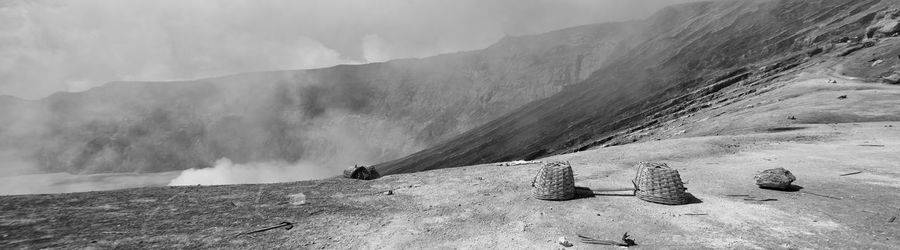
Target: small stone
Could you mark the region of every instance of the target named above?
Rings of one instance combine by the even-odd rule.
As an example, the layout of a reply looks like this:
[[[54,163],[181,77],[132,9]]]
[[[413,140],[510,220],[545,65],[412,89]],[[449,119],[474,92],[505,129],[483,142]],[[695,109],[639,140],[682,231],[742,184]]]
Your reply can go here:
[[[558,239],[558,243],[563,246],[566,247],[570,247],[574,245],[568,241],[565,237],[561,237]]]
[[[290,204],[295,205],[301,205],[306,204],[306,196],[302,193],[299,193],[295,194],[289,195]]]
[[[393,191],[391,190],[387,190],[389,191],[386,191],[382,194],[387,195],[393,195]]]
[[[756,183],[759,187],[764,188],[770,188],[774,189],[785,190],[790,187],[792,182],[796,180],[796,177],[789,171],[783,168],[777,168],[765,170],[755,176]]]

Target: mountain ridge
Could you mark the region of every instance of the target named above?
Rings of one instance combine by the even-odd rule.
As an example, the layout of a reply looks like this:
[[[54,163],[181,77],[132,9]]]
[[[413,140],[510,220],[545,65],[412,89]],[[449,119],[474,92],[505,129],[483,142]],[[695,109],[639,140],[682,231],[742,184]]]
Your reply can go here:
[[[888,1],[731,1],[688,4],[664,9],[650,18],[652,29],[636,32],[637,36],[628,39],[644,42],[636,46],[633,54],[617,59],[616,63],[599,69],[590,78],[569,86],[553,96],[532,102],[515,111],[442,144],[400,159],[375,165],[389,174],[522,159],[532,159],[560,153],[583,147],[584,141],[600,140],[628,126],[609,127],[607,123],[639,112],[646,106],[654,106],[667,100],[709,85],[710,76],[727,74],[736,68],[749,66],[781,68],[780,62],[791,61],[791,56],[812,57],[807,50],[836,49],[831,41],[848,36],[864,36],[866,27],[872,24],[873,16],[891,6]],[[816,20],[827,25],[812,30],[805,20]],[[826,15],[840,11],[841,15]],[[616,92],[603,92],[613,88]]]

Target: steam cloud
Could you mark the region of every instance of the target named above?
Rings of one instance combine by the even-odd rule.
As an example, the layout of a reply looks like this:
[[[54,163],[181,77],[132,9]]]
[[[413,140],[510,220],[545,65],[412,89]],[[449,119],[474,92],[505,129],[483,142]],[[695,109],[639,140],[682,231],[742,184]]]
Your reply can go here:
[[[206,185],[247,184],[256,183],[273,183],[315,179],[337,175],[339,172],[331,171],[327,168],[319,167],[312,163],[308,162],[288,163],[283,161],[261,162],[257,162],[245,164],[236,164],[227,158],[223,158],[216,161],[214,167],[201,169],[189,169],[184,171],[168,184],[172,186],[187,185],[195,185],[199,184]]]

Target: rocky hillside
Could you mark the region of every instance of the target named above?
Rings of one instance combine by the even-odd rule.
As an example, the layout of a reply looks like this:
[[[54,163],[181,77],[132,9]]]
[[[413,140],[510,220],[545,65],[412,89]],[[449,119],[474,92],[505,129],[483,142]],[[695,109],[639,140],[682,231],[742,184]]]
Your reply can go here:
[[[844,56],[866,50],[878,43],[880,38],[896,35],[900,28],[896,24],[898,0],[869,0],[851,1],[819,0],[809,1],[777,0],[773,1],[718,1],[674,6],[657,13],[625,39],[634,45],[582,81],[566,87],[552,96],[530,103],[519,109],[443,143],[401,159],[376,165],[383,172],[389,174],[522,159],[530,159],[606,145],[611,145],[638,141],[641,136],[632,136],[633,132],[646,132],[676,118],[711,107],[724,95],[736,97],[762,90],[765,82],[803,63],[831,56]],[[890,75],[891,69],[882,65],[881,69],[866,73],[869,78]],[[756,86],[745,93],[731,93],[730,86]]]
[[[5,162],[4,173],[33,171],[85,173],[114,172],[153,172],[205,167],[224,156],[238,163],[256,161],[307,161],[340,168],[357,163],[374,163],[394,159],[425,148],[496,118],[530,101],[550,96],[566,86],[587,78],[597,69],[609,64],[609,58],[632,45],[623,42],[637,22],[582,26],[538,35],[505,38],[487,49],[418,59],[410,59],[362,65],[345,65],[321,69],[256,73],[180,82],[117,82],[79,93],[58,93],[35,102],[6,97],[0,99],[0,157]]]

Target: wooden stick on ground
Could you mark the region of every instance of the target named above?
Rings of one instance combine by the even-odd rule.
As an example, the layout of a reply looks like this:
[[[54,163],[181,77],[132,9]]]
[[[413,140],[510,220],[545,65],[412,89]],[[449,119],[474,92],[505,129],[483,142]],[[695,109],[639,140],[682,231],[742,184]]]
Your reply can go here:
[[[842,174],[839,176],[846,176],[858,174],[862,173],[862,171],[858,171],[854,172]]]

